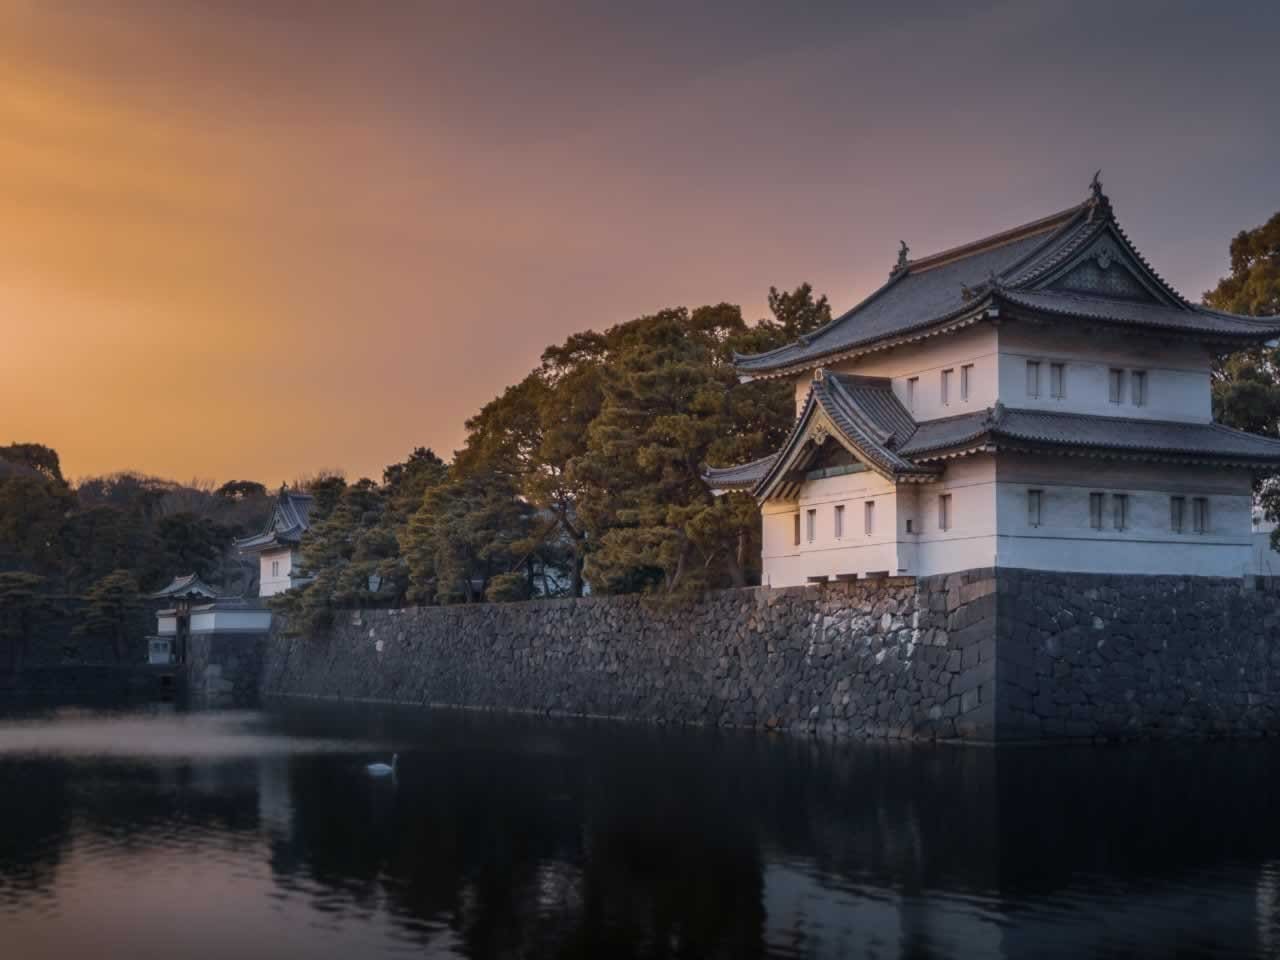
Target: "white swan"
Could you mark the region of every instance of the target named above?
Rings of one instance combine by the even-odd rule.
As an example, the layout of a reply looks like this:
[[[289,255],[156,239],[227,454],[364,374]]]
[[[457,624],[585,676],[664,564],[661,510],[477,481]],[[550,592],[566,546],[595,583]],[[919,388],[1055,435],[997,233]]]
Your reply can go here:
[[[383,763],[371,763],[366,766],[367,774],[372,777],[381,778],[395,775],[397,771],[398,759],[398,753],[393,755],[392,761],[390,765]]]

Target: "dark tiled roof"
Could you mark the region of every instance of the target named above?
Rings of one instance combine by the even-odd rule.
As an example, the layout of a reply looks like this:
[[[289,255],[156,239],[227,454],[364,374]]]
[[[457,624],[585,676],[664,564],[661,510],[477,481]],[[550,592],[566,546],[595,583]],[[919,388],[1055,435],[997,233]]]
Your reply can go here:
[[[1019,307],[1057,316],[1258,341],[1280,335],[1280,318],[1248,318],[1222,313],[1189,303],[1152,270],[1115,221],[1109,202],[1099,193],[1086,203],[991,237],[926,258],[910,261],[871,296],[821,329],[793,343],[766,353],[735,358],[740,373],[750,377],[802,372],[821,363],[979,315],[1004,300]],[[1136,276],[1135,282],[1150,292],[1149,303],[1053,293],[1040,289],[1080,262],[1095,240],[1111,246]]]
[[[992,272],[999,273],[1045,242],[1045,235],[1040,233],[927,269],[908,267],[857,306],[806,338],[765,354],[737,357],[736,365],[742,373],[766,372],[801,364],[930,326],[942,320],[963,314],[979,304],[975,301],[965,301],[963,287],[979,288]]]
[[[151,595],[151,599],[204,597],[212,599],[218,596],[217,590],[200,579],[197,574],[193,573],[183,576],[175,577],[167,586]]]
[[[828,374],[816,381],[789,438],[777,455],[735,468],[707,472],[708,484],[719,489],[746,489],[751,476],[758,477],[751,491],[758,497],[795,495],[801,476],[818,457],[818,447],[810,441],[810,429],[818,412],[823,412],[861,459],[883,474],[896,479],[919,479],[940,472],[939,460],[988,443],[1015,442],[1039,448],[1074,448],[1083,451],[1184,458],[1252,466],[1280,466],[1280,441],[1215,424],[1140,419],[997,407],[915,424],[884,381]],[[738,470],[736,484],[713,480],[713,474],[728,475]]]
[[[813,382],[803,408],[786,442],[762,474],[752,493],[761,498],[791,491],[800,482],[796,479],[818,459],[821,445],[812,441],[812,430],[820,424],[838,432],[838,441],[869,466],[886,477],[907,478],[935,475],[940,468],[915,463],[901,456],[897,449],[916,431],[916,424],[894,394],[889,379],[848,376],[827,373]]]
[[[759,481],[776,459],[776,453],[748,463],[724,468],[705,468],[703,475],[705,481],[712,489],[719,490],[751,489]]]
[[[1265,338],[1277,335],[1276,319],[1245,317],[1202,308],[1191,310],[1161,304],[1102,298],[1049,290],[1037,291],[1010,291],[1001,292],[1001,299],[1014,305],[1026,307],[1042,313],[1100,320],[1112,323],[1204,333],[1219,333],[1228,337]]]
[[[237,549],[248,552],[278,546],[290,546],[298,544],[310,525],[309,520],[313,498],[307,494],[282,487],[266,529],[260,533],[234,542]]]
[[[923,423],[900,452],[917,460],[985,438],[1012,440],[1047,446],[1205,458],[1220,461],[1254,463],[1280,463],[1280,441],[1241,431],[1215,423],[1196,423],[1099,416],[1035,410],[998,408],[967,415]]]

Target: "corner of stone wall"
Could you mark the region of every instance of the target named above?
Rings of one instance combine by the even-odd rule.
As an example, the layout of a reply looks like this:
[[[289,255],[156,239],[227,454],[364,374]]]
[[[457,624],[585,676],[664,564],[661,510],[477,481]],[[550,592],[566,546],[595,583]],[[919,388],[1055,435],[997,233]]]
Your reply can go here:
[[[917,580],[917,606],[920,612],[920,633],[935,647],[943,652],[935,688],[935,702],[929,706],[923,734],[938,739],[959,739],[983,742],[996,739],[997,673],[995,633],[997,598],[995,571],[989,567],[924,578]]]

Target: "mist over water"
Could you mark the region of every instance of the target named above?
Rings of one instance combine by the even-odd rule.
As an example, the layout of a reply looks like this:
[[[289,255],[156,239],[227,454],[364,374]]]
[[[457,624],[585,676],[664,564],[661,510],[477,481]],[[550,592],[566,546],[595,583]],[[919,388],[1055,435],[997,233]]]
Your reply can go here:
[[[770,957],[1273,956],[1280,951],[1280,832],[1271,809],[1280,783],[1280,748],[1267,742],[1002,750],[871,745],[829,746],[791,739],[437,712],[306,707],[263,713],[96,713],[65,711],[0,721],[0,956],[15,957],[363,958],[368,957]],[[397,780],[374,783],[363,766],[401,753]]]
[[[146,712],[113,714],[75,708],[68,708],[0,722],[0,754],[48,754],[69,757],[168,758],[207,759],[327,752],[347,752],[378,749],[374,743],[286,735],[271,730],[260,713],[241,711],[181,713],[169,707],[158,706]]]

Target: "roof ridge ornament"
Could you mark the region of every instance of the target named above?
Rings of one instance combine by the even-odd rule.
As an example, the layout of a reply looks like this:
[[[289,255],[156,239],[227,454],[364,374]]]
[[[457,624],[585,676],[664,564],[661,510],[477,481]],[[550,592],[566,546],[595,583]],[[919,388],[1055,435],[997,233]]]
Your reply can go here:
[[[1087,222],[1092,223],[1095,219],[1095,214],[1100,215],[1102,219],[1110,218],[1111,212],[1110,202],[1103,190],[1103,186],[1100,178],[1102,171],[1100,167],[1095,173],[1089,185],[1090,197],[1087,203],[1089,210]]]
[[[983,425],[988,428],[998,426],[1003,419],[1005,414],[1005,407],[1001,401],[997,400],[995,404],[987,410],[987,414]]]
[[[891,277],[895,276],[908,268],[908,257],[910,248],[905,241],[900,240],[900,244],[897,261],[890,273]]]

